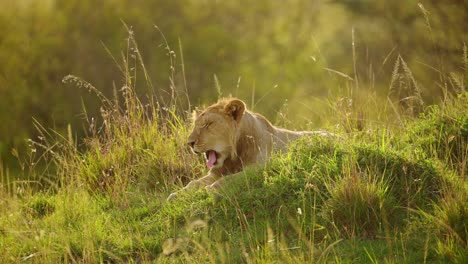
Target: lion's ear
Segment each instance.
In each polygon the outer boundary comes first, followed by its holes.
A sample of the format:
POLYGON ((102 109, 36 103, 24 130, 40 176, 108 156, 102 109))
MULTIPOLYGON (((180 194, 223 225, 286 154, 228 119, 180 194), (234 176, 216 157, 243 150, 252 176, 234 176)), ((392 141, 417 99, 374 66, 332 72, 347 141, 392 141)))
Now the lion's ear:
POLYGON ((236 122, 240 122, 244 114, 246 107, 244 102, 238 99, 233 99, 229 101, 224 108, 224 111, 233 118, 236 122))

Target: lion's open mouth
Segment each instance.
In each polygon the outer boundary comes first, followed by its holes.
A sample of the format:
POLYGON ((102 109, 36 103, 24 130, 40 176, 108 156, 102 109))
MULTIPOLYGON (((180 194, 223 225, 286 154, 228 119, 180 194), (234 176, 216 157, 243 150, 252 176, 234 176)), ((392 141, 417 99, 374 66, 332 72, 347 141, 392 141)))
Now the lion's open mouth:
POLYGON ((206 164, 208 168, 211 168, 216 164, 218 155, 214 150, 210 150, 205 153, 207 160, 206 164))

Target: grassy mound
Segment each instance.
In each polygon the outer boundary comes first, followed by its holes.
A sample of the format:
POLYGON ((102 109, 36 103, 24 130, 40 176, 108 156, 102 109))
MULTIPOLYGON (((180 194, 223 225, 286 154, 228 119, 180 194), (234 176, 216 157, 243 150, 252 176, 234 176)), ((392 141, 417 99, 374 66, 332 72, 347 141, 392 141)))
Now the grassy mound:
POLYGON ((109 99, 103 106, 103 129, 92 132, 86 143, 86 151, 79 151, 71 135, 50 139, 53 133, 42 128, 43 142, 34 142, 34 147, 43 146, 43 155, 55 168, 36 177, 42 187, 22 182, 1 182, 0 191, 0 262, 155 262, 159 263, 190 262, 240 263, 244 262, 285 263, 312 262, 381 262, 465 261, 467 257, 468 188, 466 168, 467 160, 467 93, 441 107, 433 107, 420 119, 409 121, 402 132, 378 129, 351 137, 333 138, 310 137, 296 142, 287 154, 277 154, 265 167, 252 167, 231 179, 216 193, 199 190, 183 193, 174 201, 166 202, 167 195, 191 179, 205 173, 203 165, 184 148, 188 125, 174 108, 148 107, 142 105, 130 92, 124 98, 127 109, 123 110, 109 99))
MULTIPOLYGON (((411 159, 394 150, 374 148, 368 143, 349 143, 320 138, 309 138, 295 144, 289 154, 276 156, 265 168, 250 169, 237 178, 229 180, 225 188, 217 194, 211 194, 201 191, 187 194, 174 203, 168 203, 151 218, 156 219, 167 219, 168 229, 175 223, 182 227, 201 220, 206 224, 206 234, 209 238, 202 247, 219 249, 216 244, 243 245, 234 255, 239 256, 254 254, 254 259, 259 258, 266 261, 272 261, 284 257, 289 261, 296 260, 306 261, 319 260, 330 254, 329 247, 338 241, 374 241, 380 247, 379 241, 393 234, 402 234, 409 228, 421 212, 432 211, 433 205, 441 201, 441 190, 446 186, 444 173, 428 160, 411 159), (290 248, 300 249, 298 256, 283 256, 282 250, 290 248)), ((196 244, 190 232, 183 231, 175 235, 170 233, 166 239, 181 237, 196 244)), ((387 241, 385 247, 395 247, 396 241, 387 241)), ((184 252, 191 246, 184 244, 177 249, 184 252)), ((229 255, 231 249, 222 249, 221 256, 229 255)), ((354 256, 363 262, 368 256, 354 256)), ((339 257, 341 253, 335 252, 335 257, 339 257)))
POLYGON ((432 106, 422 117, 420 121, 410 125, 407 141, 411 146, 415 145, 420 148, 422 152, 429 157, 434 157, 443 161, 453 169, 457 170, 460 175, 466 177, 468 174, 468 167, 466 163, 468 152, 466 147, 468 143, 468 115, 466 112, 466 107, 468 104, 468 94, 464 93, 451 103, 443 106, 432 106))
MULTIPOLYGON (((463 56, 463 73, 440 77, 457 84, 458 98, 451 98, 447 84, 443 87, 446 97, 442 105, 428 107, 419 118, 407 117, 423 110, 421 91, 408 66, 400 55, 391 77, 390 92, 398 95, 390 105, 399 122, 394 128, 390 122, 366 128, 364 113, 373 111, 385 122, 388 115, 377 98, 361 100, 369 95, 355 70, 355 81, 345 83, 353 98, 341 98, 335 107, 343 129, 336 138, 310 137, 297 141, 287 153, 277 154, 265 166, 248 168, 237 177, 228 178, 224 187, 214 194, 203 189, 182 193, 174 201, 166 202, 168 194, 179 189, 189 181, 206 173, 206 167, 187 148, 185 143, 190 126, 184 106, 185 94, 176 86, 177 78, 183 78, 186 93, 187 89, 184 70, 182 76, 176 75, 172 58, 176 54, 166 45, 171 64, 168 97, 162 90, 142 104, 135 90, 136 83, 153 87, 132 33, 129 29, 128 46, 122 57, 123 84, 111 100, 90 84, 76 77, 68 76, 63 80, 95 93, 102 104, 99 122, 83 111, 87 136, 84 142, 76 142, 70 127, 66 136, 35 123, 41 137, 29 141, 31 149, 20 163, 27 180, 12 180, 0 161, 0 263, 32 262, 47 263, 77 262, 86 263, 108 262, 203 263, 313 263, 318 262, 383 263, 468 262, 468 96, 465 86, 468 66, 466 47, 463 56)), ((222 91, 215 76, 218 95, 222 91)))

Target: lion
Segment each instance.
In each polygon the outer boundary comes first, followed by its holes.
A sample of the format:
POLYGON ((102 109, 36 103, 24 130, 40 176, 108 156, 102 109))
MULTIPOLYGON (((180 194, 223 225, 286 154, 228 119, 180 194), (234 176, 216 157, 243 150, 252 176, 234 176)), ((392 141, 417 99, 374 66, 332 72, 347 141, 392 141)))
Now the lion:
MULTIPOLYGON (((204 154, 206 158, 206 165, 209 169, 208 174, 202 178, 189 182, 181 191, 204 186, 214 191, 219 188, 227 176, 234 177, 246 167, 253 165, 264 165, 274 152, 286 152, 289 143, 299 138, 309 135, 321 135, 328 136, 332 134, 324 131, 293 131, 276 127, 269 122, 264 116, 247 110, 244 102, 236 98, 224 98, 200 112, 193 112, 194 128, 188 138, 187 143, 195 154, 204 154)), ((179 192, 169 194, 168 200, 172 200, 179 192)))

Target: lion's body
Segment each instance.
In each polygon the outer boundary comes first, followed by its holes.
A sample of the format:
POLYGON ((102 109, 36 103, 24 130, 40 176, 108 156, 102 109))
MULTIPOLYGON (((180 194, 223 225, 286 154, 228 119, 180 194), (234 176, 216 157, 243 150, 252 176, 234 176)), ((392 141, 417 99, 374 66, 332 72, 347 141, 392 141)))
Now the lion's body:
POLYGON ((265 164, 273 152, 286 152, 288 143, 308 133, 306 132, 297 132, 275 127, 264 117, 258 114, 246 111, 240 123, 239 123, 236 135, 236 157, 230 157, 224 161, 223 167, 219 168, 214 168, 213 171, 222 174, 231 174, 241 171, 243 167, 255 164, 261 165, 265 164))
MULTIPOLYGON (((205 153, 208 159, 207 164, 210 169, 208 175, 200 179, 190 182, 185 189, 197 186, 205 186, 218 187, 225 176, 234 174, 241 171, 247 166, 265 164, 270 157, 275 152, 287 152, 287 147, 290 142, 306 135, 317 134, 327 135, 328 133, 319 131, 315 132, 303 131, 299 132, 275 127, 264 116, 246 110, 243 102, 237 99, 223 99, 205 109, 202 113, 194 115, 194 129, 189 137, 188 142, 196 153, 205 153)), ((170 200, 176 195, 173 193, 169 198, 170 200)))

